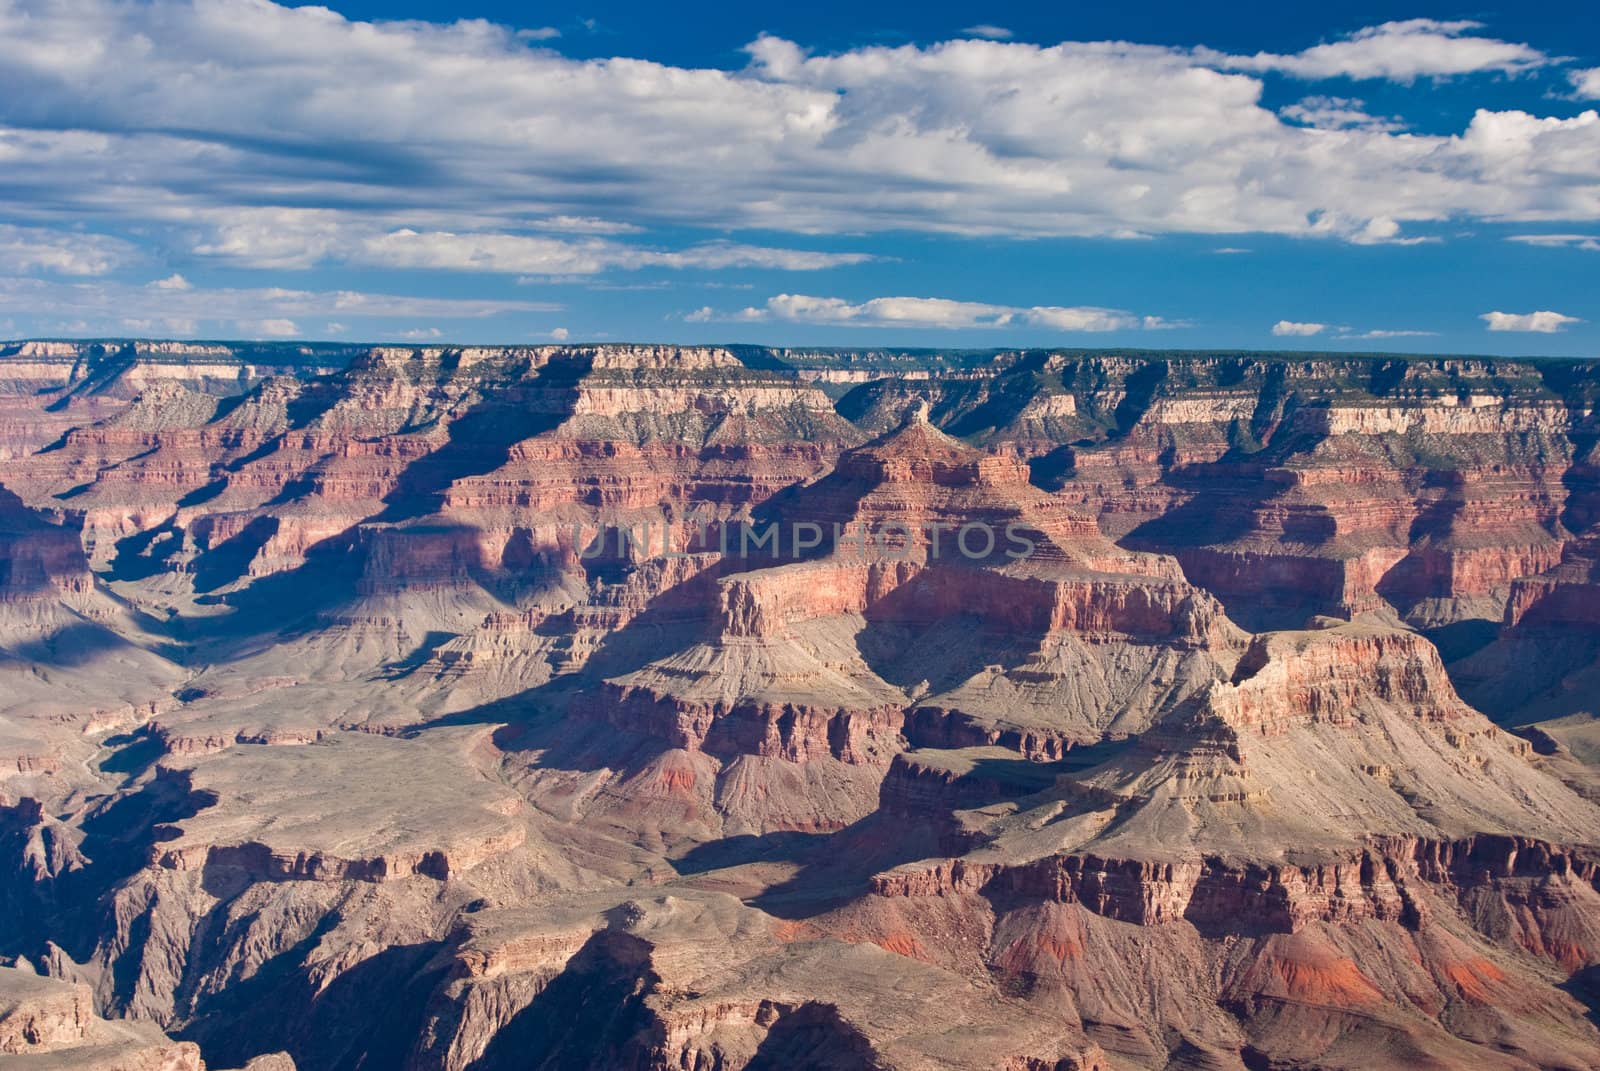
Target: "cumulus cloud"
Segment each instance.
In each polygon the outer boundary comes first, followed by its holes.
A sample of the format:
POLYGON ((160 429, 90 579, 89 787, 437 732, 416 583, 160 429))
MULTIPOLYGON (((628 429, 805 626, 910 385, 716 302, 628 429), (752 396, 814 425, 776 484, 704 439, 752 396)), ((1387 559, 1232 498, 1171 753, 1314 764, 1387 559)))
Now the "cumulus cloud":
MULTIPOLYGON (((604 228, 621 212, 626 225, 823 234, 906 231, 1027 236, 1268 233, 1365 241, 1406 241, 1415 225, 1454 219, 1600 220, 1600 113, 1561 118, 1485 109, 1454 134, 1405 135, 1308 105, 1298 123, 1263 107, 1260 72, 1398 79, 1528 69, 1547 61, 1537 49, 1483 35, 1468 23, 1421 20, 1385 24, 1292 55, 1244 57, 1114 42, 1035 44, 977 39, 816 55, 777 37, 753 41, 744 71, 686 69, 629 58, 572 60, 484 21, 357 23, 319 6, 285 8, 263 0, 204 2, 0 1, 0 157, 36 219, 115 219, 159 234, 199 232, 198 251, 284 269, 362 253, 362 241, 400 232, 518 238, 516 257, 531 256, 539 220, 591 237, 632 233, 604 228)), ((641 251, 696 262, 712 255, 693 249, 641 251)))
POLYGON ((1400 224, 1390 217, 1376 216, 1359 225, 1354 222, 1335 215, 1328 215, 1318 219, 1315 224, 1316 230, 1328 233, 1338 233, 1351 243, 1359 245, 1378 245, 1382 244, 1411 245, 1437 240, 1426 236, 1406 236, 1402 234, 1400 224))
POLYGON ((200 211, 171 213, 182 221, 203 224, 210 237, 193 244, 192 253, 238 261, 254 267, 286 269, 306 268, 327 257, 348 233, 351 225, 360 222, 359 217, 331 210, 294 207, 259 207, 251 206, 222 212, 200 211))
POLYGON ((149 285, 152 289, 163 290, 176 290, 180 291, 192 289, 191 285, 185 277, 175 272, 170 276, 153 281, 149 285))
POLYGON ((773 320, 830 325, 947 329, 1029 327, 1071 332, 1099 332, 1140 329, 1160 329, 1174 325, 1157 317, 1141 316, 1122 310, 1085 306, 1041 306, 1023 307, 925 297, 879 297, 855 304, 844 299, 784 293, 768 299, 763 307, 748 307, 728 317, 720 317, 707 306, 685 316, 692 323, 721 318, 745 321, 773 320))
POLYGON ((1569 72, 1569 79, 1574 89, 1574 95, 1580 99, 1587 100, 1600 100, 1600 67, 1569 72))
POLYGON ((0 225, 0 270, 23 272, 39 270, 62 275, 85 276, 103 275, 133 258, 132 247, 126 243, 106 236, 55 231, 47 228, 0 225))
POLYGON ((570 333, 568 329, 564 327, 558 327, 551 330, 549 334, 552 340, 560 342, 565 341, 570 337, 570 333))
POLYGON ((1494 311, 1483 314, 1479 317, 1486 322, 1488 331, 1505 332, 1556 333, 1562 331, 1566 326, 1582 322, 1579 318, 1547 310, 1542 310, 1528 313, 1518 314, 1494 311))
POLYGON ((1324 323, 1281 320, 1272 326, 1271 332, 1274 336, 1287 337, 1306 337, 1316 335, 1324 331, 1328 327, 1324 323))
POLYGON ((1008 40, 1014 36, 1013 32, 1007 28, 992 24, 979 23, 962 29, 961 33, 966 36, 999 41, 1008 40))
POLYGON ((1341 77, 1409 82, 1421 77, 1443 77, 1483 72, 1516 73, 1551 63, 1550 57, 1528 45, 1479 36, 1471 32, 1484 28, 1480 22, 1417 18, 1365 28, 1335 42, 1324 43, 1288 56, 1263 52, 1250 57, 1226 56, 1202 50, 1201 55, 1226 68, 1253 71, 1278 71, 1301 79, 1316 80, 1341 77))

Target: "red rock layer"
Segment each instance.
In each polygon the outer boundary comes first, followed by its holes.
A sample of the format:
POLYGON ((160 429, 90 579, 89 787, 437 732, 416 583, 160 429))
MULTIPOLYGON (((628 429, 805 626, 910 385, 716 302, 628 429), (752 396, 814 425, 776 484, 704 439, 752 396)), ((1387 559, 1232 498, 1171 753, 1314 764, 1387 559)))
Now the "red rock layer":
MULTIPOLYGON (((1369 847, 1335 860, 1308 865, 1243 863, 1217 858, 1177 862, 1103 858, 1092 854, 1053 856, 1023 864, 993 864, 954 859, 926 869, 906 868, 872 878, 872 894, 889 898, 981 895, 989 899, 1079 903, 1098 915, 1147 927, 1183 920, 1209 930, 1233 933, 1268 931, 1294 933, 1313 923, 1346 923, 1361 919, 1397 922, 1414 929, 1429 923, 1424 891, 1465 904, 1486 893, 1518 902, 1542 883, 1600 892, 1600 859, 1587 849, 1570 849, 1520 837, 1486 835, 1455 841, 1376 836, 1369 847)), ((1552 954, 1570 969, 1600 960, 1600 946, 1537 944, 1532 930, 1524 931, 1524 945, 1541 954, 1552 954)))
POLYGON ((64 596, 80 596, 92 592, 94 584, 77 532, 30 509, 13 493, 0 485, 0 604, 32 601, 53 603, 64 596))
POLYGON ((1540 574, 1523 577, 1513 585, 1505 619, 1508 626, 1567 626, 1589 629, 1600 628, 1600 534, 1593 534, 1568 546, 1559 564, 1540 574))

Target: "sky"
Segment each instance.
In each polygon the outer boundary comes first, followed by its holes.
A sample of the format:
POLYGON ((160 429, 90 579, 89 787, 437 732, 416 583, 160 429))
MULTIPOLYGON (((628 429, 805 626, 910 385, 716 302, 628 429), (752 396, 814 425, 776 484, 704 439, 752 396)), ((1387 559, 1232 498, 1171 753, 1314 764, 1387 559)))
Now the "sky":
POLYGON ((0 0, 0 337, 146 337, 442 343, 645 341, 813 346, 1099 347, 1337 350, 1600 356, 1600 21, 1586 5, 1080 3, 534 4, 466 0, 287 6, 260 0, 0 0))

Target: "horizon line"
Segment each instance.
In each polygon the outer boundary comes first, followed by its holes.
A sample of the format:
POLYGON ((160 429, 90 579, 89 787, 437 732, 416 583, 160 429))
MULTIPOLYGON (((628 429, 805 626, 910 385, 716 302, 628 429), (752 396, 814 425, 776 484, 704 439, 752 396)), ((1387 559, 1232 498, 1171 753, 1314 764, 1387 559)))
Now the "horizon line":
POLYGON ((1335 350, 1317 349, 1263 349, 1240 347, 1039 346, 802 345, 740 342, 671 342, 647 340, 550 340, 499 342, 348 340, 305 338, 246 339, 131 336, 32 336, 0 340, 0 360, 16 356, 4 351, 32 343, 58 343, 84 345, 178 344, 241 347, 324 347, 361 350, 382 348, 415 350, 510 349, 656 346, 685 349, 700 348, 739 349, 839 355, 860 352, 911 354, 1016 354, 1041 353, 1089 354, 1174 354, 1204 356, 1289 356, 1376 359, 1441 359, 1535 361, 1600 361, 1600 354, 1587 355, 1550 353, 1521 355, 1440 351, 1335 350))

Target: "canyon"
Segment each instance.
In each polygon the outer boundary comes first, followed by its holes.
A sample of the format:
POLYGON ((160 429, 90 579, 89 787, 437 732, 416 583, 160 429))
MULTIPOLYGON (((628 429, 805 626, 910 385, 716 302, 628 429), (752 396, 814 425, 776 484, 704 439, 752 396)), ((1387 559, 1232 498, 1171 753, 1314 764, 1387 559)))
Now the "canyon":
POLYGON ((479 347, 39 341, 0 343, 0 1066, 23 1068, 482 1071, 505 1069, 1125 1069, 1600 1068, 1600 361, 1067 350, 929 352, 603 344, 479 347))

